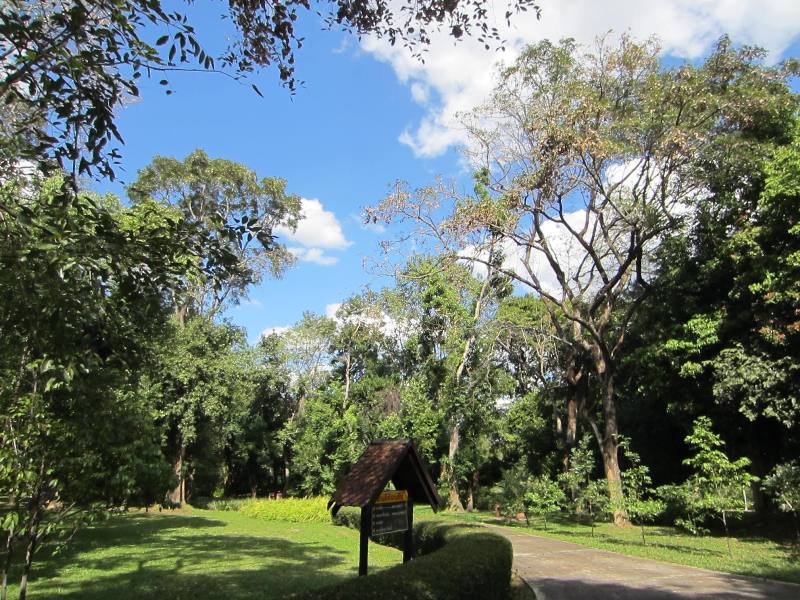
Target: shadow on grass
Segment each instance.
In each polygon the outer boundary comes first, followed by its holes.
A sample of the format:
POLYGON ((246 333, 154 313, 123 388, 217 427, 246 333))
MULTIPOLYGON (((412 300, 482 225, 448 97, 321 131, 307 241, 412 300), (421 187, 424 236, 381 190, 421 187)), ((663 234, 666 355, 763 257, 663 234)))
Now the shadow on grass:
POLYGON ((280 598, 291 593, 335 583, 352 576, 351 570, 341 568, 350 553, 323 544, 244 534, 225 534, 224 522, 196 516, 137 516, 118 517, 81 533, 66 550, 53 556, 41 555, 34 566, 31 588, 35 599, 65 598, 87 600, 111 600, 227 598, 233 599, 280 598))

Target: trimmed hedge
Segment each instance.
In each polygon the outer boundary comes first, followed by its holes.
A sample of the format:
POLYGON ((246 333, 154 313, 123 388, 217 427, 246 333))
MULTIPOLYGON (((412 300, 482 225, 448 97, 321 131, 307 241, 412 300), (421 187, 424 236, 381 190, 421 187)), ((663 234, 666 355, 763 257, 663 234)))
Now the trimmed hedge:
MULTIPOLYGON (((415 557, 412 561, 369 576, 352 579, 340 584, 291 596, 296 600, 384 600, 388 598, 403 600, 508 600, 509 594, 513 553, 510 542, 480 526, 444 523, 436 521, 424 521, 414 526, 415 557)), ((351 510, 344 514, 340 511, 339 524, 351 524, 354 517, 351 510)))

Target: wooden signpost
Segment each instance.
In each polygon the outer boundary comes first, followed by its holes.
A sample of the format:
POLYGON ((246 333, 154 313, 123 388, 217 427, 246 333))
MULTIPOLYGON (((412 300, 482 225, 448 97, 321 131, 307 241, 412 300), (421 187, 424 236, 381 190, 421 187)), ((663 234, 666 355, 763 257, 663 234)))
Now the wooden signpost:
POLYGON ((436 510, 443 504, 421 458, 410 440, 378 440, 370 445, 345 477, 340 481, 336 491, 328 504, 335 515, 342 506, 356 506, 361 508, 360 528, 359 576, 367 575, 368 566, 368 546, 370 537, 377 537, 403 531, 403 562, 409 561, 413 554, 413 507, 415 502, 424 502, 436 510), (385 490, 386 485, 391 481, 396 489, 385 490))

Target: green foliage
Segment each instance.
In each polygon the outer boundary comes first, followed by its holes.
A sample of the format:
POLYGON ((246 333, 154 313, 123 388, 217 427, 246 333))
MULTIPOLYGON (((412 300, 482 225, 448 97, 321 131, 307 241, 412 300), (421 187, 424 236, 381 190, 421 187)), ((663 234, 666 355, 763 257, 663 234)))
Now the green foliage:
POLYGON ((574 501, 576 512, 584 514, 588 517, 592 531, 592 536, 594 535, 595 525, 598 518, 602 518, 615 508, 609 495, 608 487, 605 481, 601 480, 590 480, 579 492, 574 501))
POLYGON ((773 497, 781 510, 789 512, 796 512, 800 507, 800 464, 796 461, 777 465, 768 476, 764 479, 763 486, 773 497))
POLYGON ((360 528, 361 508, 349 507, 345 506, 340 508, 336 515, 332 517, 332 521, 335 525, 342 526, 358 530, 360 528))
POLYGON ((652 483, 648 466, 642 463, 639 455, 630 448, 630 442, 629 438, 622 438, 619 443, 628 466, 621 472, 623 487, 625 509, 634 524, 641 525, 642 543, 646 544, 644 524, 652 522, 667 510, 665 502, 659 498, 652 487, 652 483))
POLYGON ((327 600, 384 599, 389 592, 392 598, 407 600, 462 600, 466 599, 507 600, 511 577, 512 549, 509 541, 483 528, 429 521, 415 524, 414 529, 415 548, 418 555, 410 562, 367 577, 354 579, 342 584, 294 596, 297 600, 314 598, 327 600))
POLYGON ((343 391, 339 385, 332 384, 308 398, 296 422, 291 425, 290 435, 294 441, 292 465, 298 489, 305 495, 330 494, 334 491, 336 482, 345 469, 355 462, 368 443, 363 439, 356 408, 352 405, 345 407, 343 391))
POLYGON ((213 240, 201 237, 171 209, 150 203, 124 209, 115 199, 76 195, 59 178, 41 182, 31 179, 24 186, 7 180, 0 189, 0 295, 7 299, 0 308, 0 359, 0 411, 4 416, 0 448, 0 493, 24 528, 28 553, 31 557, 57 521, 64 530, 80 525, 92 508, 136 501, 152 501, 170 480, 158 447, 160 432, 156 423, 156 406, 136 392, 168 325, 164 298, 178 291, 185 277, 213 277, 199 264, 198 257, 216 257, 218 273, 224 273, 226 252, 213 240))
POLYGON ((238 511, 246 516, 267 521, 304 522, 330 523, 330 515, 327 508, 328 497, 309 497, 307 498, 287 498, 275 500, 251 500, 245 501, 238 507, 238 511))
MULTIPOLYGON (((655 472, 662 481, 674 481, 683 476, 678 454, 671 458, 655 449, 671 442, 696 415, 711 415, 733 449, 767 461, 757 469, 767 471, 773 464, 789 460, 797 454, 800 441, 797 418, 799 335, 796 310, 800 278, 797 266, 798 246, 798 134, 795 114, 798 97, 781 82, 792 65, 765 70, 749 60, 739 66, 733 89, 745 102, 742 113, 731 115, 732 122, 716 135, 714 145, 696 151, 693 160, 709 193, 696 201, 692 219, 683 235, 661 244, 658 253, 659 276, 654 282, 654 293, 644 305, 643 319, 627 339, 626 392, 620 396, 630 397, 629 421, 636 422, 638 431, 629 433, 653 440, 653 450, 641 449, 655 472), (651 414, 667 415, 655 424, 651 414), (761 114, 742 120, 743 115, 753 111, 761 114)), ((749 49, 734 52, 729 48, 706 68, 727 73, 749 49)))
POLYGON ((430 464, 435 462, 442 432, 443 416, 440 408, 431 402, 426 392, 426 382, 420 374, 404 383, 400 390, 401 398, 400 410, 395 414, 401 426, 399 437, 407 437, 415 440, 418 449, 423 458, 430 464))
POLYGON ((294 229, 300 217, 300 197, 286 193, 286 180, 270 177, 259 179, 255 172, 241 164, 223 159, 211 159, 203 150, 195 150, 182 161, 170 157, 155 156, 150 164, 139 171, 137 180, 128 187, 128 195, 134 203, 153 201, 172 206, 180 210, 187 222, 194 224, 199 235, 220 240, 235 258, 236 272, 230 277, 208 281, 188 279, 183 297, 176 299, 176 306, 189 314, 213 315, 227 303, 235 303, 246 294, 248 286, 259 282, 266 271, 278 277, 294 260, 284 245, 276 241, 274 230, 280 226, 294 229))
POLYGON ((147 374, 139 391, 157 407, 156 418, 166 432, 165 452, 176 466, 179 459, 187 495, 211 496, 220 482, 226 480, 226 472, 230 467, 226 460, 246 459, 248 450, 242 446, 249 427, 256 425, 253 409, 257 388, 255 355, 247 349, 243 331, 228 324, 217 324, 203 317, 196 317, 181 325, 173 319, 163 328, 164 338, 157 350, 157 360, 147 374))
POLYGON ((244 504, 252 501, 252 498, 225 498, 211 499, 199 497, 200 498, 193 498, 192 506, 202 509, 207 510, 230 512, 238 512, 244 504))
POLYGON ((493 501, 500 505, 502 512, 508 516, 515 516, 519 513, 527 514, 525 504, 525 497, 529 475, 526 466, 519 463, 503 471, 500 481, 493 490, 492 497, 493 501))
POLYGON ((794 122, 791 143, 777 149, 773 157, 765 163, 763 189, 745 224, 738 228, 725 247, 735 273, 728 301, 737 311, 736 319, 727 321, 727 341, 712 360, 715 375, 714 396, 720 402, 735 406, 751 421, 762 415, 768 416, 791 428, 798 422, 800 408, 795 400, 800 393, 800 362, 797 358, 800 347, 800 323, 796 308, 800 302, 800 169, 800 122, 794 122))
POLYGON ((557 512, 565 502, 566 498, 564 493, 559 483, 553 480, 545 474, 537 478, 529 479, 525 487, 525 491, 523 501, 525 509, 526 515, 532 514, 542 516, 544 520, 544 527, 547 531, 547 516, 552 513, 557 512))
POLYGON ((505 515, 514 517, 520 513, 525 515, 526 523, 532 515, 542 516, 547 530, 547 516, 558 511, 566 502, 566 497, 560 483, 552 480, 548 475, 532 477, 524 464, 519 463, 513 467, 504 471, 499 483, 494 489, 492 496, 494 501, 499 504, 505 515))
POLYGON ((515 463, 522 460, 531 472, 547 471, 549 467, 554 467, 556 441, 550 418, 553 408, 550 401, 537 390, 515 398, 500 417, 498 425, 501 444, 496 450, 499 457, 504 463, 515 463))
POLYGON ((580 439, 578 443, 570 451, 568 469, 559 475, 559 480, 565 487, 573 501, 581 494, 582 490, 586 488, 591 480, 591 476, 595 469, 595 459, 594 454, 591 448, 591 437, 587 434, 580 439))
POLYGON ((800 526, 798 526, 797 514, 800 509, 800 461, 794 461, 777 465, 763 481, 763 487, 772 497, 781 511, 792 513, 795 525, 797 539, 800 541, 800 526))
POLYGON ((744 491, 756 478, 748 473, 747 468, 750 464, 750 460, 744 457, 732 462, 723 451, 724 444, 721 438, 711 430, 712 424, 708 417, 699 417, 694 423, 692 432, 685 438, 694 453, 683 462, 693 469, 693 474, 687 482, 691 511, 701 515, 714 515, 721 518, 727 537, 728 533, 727 519, 731 516, 739 516, 745 509, 743 495, 744 491))
POLYGON ((558 480, 567 491, 567 495, 575 514, 587 516, 592 529, 593 536, 597 518, 605 516, 609 511, 614 509, 609 495, 607 483, 602 480, 595 480, 591 478, 597 465, 591 445, 591 436, 587 433, 570 451, 568 469, 559 475, 558 480))

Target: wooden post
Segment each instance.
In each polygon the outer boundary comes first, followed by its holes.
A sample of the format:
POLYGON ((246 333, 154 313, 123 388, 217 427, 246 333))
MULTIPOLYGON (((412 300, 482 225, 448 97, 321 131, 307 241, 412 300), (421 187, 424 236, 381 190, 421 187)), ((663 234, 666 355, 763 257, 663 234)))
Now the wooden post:
POLYGON ((368 568, 368 546, 371 529, 371 520, 372 506, 371 504, 361 508, 360 533, 359 575, 360 576, 366 576, 368 568))
POLYGON ((405 563, 411 560, 414 551, 413 542, 413 501, 410 494, 407 501, 407 521, 408 527, 405 533, 405 536, 403 552, 403 562, 405 563))

